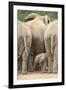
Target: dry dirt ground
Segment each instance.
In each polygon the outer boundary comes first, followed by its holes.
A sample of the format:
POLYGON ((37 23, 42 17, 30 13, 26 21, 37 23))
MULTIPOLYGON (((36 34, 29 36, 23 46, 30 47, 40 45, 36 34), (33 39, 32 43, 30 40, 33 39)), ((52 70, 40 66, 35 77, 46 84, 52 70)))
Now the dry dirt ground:
POLYGON ((56 73, 47 73, 35 72, 29 72, 28 74, 24 75, 20 73, 17 75, 17 79, 20 80, 26 80, 39 79, 44 79, 53 78, 57 78, 58 76, 58 74, 56 73))

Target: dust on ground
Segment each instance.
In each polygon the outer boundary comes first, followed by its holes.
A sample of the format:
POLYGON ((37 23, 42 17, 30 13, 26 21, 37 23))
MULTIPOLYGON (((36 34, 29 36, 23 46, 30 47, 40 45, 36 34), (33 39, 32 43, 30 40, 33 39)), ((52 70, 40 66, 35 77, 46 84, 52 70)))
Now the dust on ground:
POLYGON ((58 78, 58 73, 48 73, 36 72, 31 72, 27 73, 26 75, 24 75, 20 73, 17 75, 17 79, 20 80, 26 80, 39 79, 47 79, 51 78, 49 79, 54 78, 58 78))

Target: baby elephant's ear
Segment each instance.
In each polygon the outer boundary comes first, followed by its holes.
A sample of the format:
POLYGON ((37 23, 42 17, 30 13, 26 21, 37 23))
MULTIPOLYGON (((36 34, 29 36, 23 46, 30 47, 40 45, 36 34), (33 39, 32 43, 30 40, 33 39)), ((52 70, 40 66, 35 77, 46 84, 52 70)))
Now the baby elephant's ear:
POLYGON ((44 25, 45 23, 46 25, 50 23, 51 20, 50 19, 48 16, 49 15, 44 15, 46 16, 43 16, 44 25))
POLYGON ((24 18, 25 23, 27 21, 29 21, 35 19, 35 17, 39 16, 39 14, 33 13, 30 14, 24 18))

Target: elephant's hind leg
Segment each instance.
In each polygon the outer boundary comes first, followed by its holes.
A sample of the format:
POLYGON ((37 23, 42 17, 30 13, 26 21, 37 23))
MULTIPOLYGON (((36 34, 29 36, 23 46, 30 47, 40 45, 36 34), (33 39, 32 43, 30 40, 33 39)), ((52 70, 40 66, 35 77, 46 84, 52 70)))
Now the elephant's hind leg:
POLYGON ((54 58, 53 62, 54 60, 53 65, 53 72, 56 72, 57 74, 58 70, 58 45, 56 45, 54 51, 54 53, 53 60, 54 58))
POLYGON ((25 45, 26 43, 25 48, 23 55, 22 68, 22 73, 25 74, 27 73, 28 67, 28 58, 30 51, 32 41, 32 37, 31 36, 27 36, 29 37, 26 37, 24 42, 26 42, 25 45))
POLYGON ((45 45, 48 58, 48 72, 53 72, 53 56, 51 52, 51 43, 50 45, 51 41, 51 38, 49 37, 45 37, 45 45))

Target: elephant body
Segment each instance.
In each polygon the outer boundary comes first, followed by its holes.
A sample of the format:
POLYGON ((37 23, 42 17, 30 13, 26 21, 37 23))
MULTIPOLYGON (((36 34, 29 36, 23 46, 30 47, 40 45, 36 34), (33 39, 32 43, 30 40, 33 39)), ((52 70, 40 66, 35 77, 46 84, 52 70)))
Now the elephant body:
POLYGON ((25 25, 26 24, 20 21, 17 22, 17 46, 19 46, 17 47, 18 49, 17 49, 17 55, 18 55, 18 63, 20 59, 22 60, 20 61, 19 65, 17 66, 20 67, 21 70, 22 70, 23 73, 25 71, 25 74, 27 72, 27 59, 28 59, 28 55, 30 51, 30 48, 29 47, 31 47, 31 43, 32 41, 31 41, 32 40, 32 36, 31 36, 30 28, 25 25), (22 65, 20 65, 20 63, 22 63, 22 65), (27 48, 28 47, 28 48, 27 48), (19 65, 20 65, 20 66, 19 65), (25 65, 25 66, 24 65, 25 65), (21 67, 20 66, 21 66, 21 67), (25 67, 25 68, 24 68, 25 67))
POLYGON ((45 52, 44 40, 43 36, 46 29, 46 26, 41 19, 41 17, 39 18, 38 16, 37 18, 31 21, 26 22, 25 24, 29 26, 27 27, 30 27, 31 32, 32 36, 32 46, 33 52, 35 56, 40 53, 45 52))
POLYGON ((30 49, 31 47, 31 51, 30 55, 32 52, 32 56, 30 56, 28 61, 29 61, 28 65, 29 71, 31 71, 35 70, 33 69, 35 56, 41 53, 47 52, 45 50, 44 38, 42 37, 44 37, 44 33, 46 29, 46 25, 45 25, 41 16, 37 16, 34 20, 32 20, 25 22, 25 26, 26 24, 29 28, 30 26, 30 30, 32 38, 32 43, 30 49), (32 63, 32 67, 31 68, 30 67, 30 63, 32 63), (32 70, 30 69, 32 68, 32 70))
POLYGON ((17 26, 18 24, 18 36, 17 34, 18 38, 18 56, 22 56, 22 73, 26 74, 28 70, 27 70, 29 66, 30 69, 33 65, 32 65, 34 61, 33 62, 32 60, 33 57, 33 61, 35 57, 35 56, 41 53, 44 53, 45 51, 44 37, 44 33, 46 29, 46 25, 48 21, 48 19, 47 21, 48 17, 45 21, 46 16, 44 17, 45 16, 41 16, 37 14, 31 14, 26 17, 26 21, 23 23, 19 21, 18 20, 17 26), (31 52, 32 54, 32 58, 31 57, 31 52), (46 24, 45 22, 46 20, 46 24), (31 67, 30 66, 31 64, 31 67))
POLYGON ((56 20, 52 21, 52 22, 48 24, 47 29, 44 34, 44 38, 45 42, 46 52, 48 56, 48 72, 58 72, 58 22, 59 21, 56 20))
POLYGON ((35 58, 34 64, 34 68, 38 68, 41 72, 47 72, 48 68, 48 61, 47 54, 45 53, 40 53, 42 54, 38 54, 35 58))

